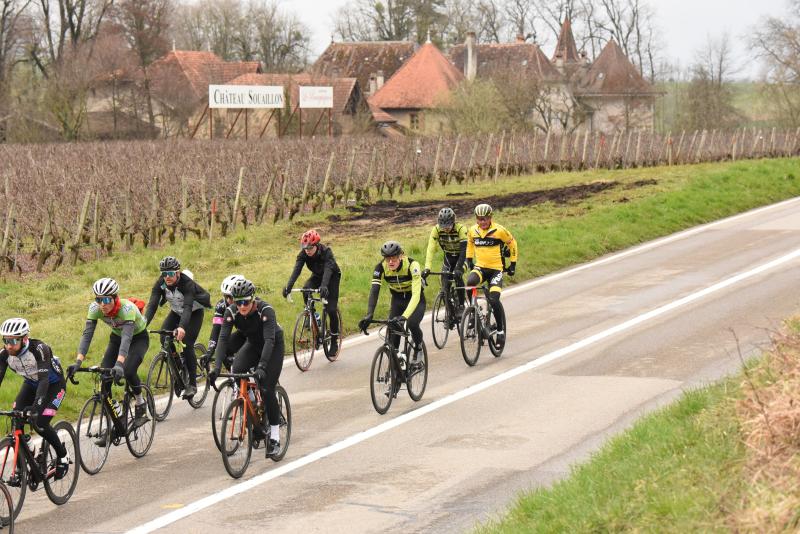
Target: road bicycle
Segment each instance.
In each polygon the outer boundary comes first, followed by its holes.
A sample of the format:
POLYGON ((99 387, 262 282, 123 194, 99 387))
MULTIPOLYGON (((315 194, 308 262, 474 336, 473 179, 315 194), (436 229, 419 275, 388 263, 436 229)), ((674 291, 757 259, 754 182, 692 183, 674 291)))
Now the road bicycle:
MULTIPOLYGON (((335 339, 330 330, 330 316, 327 309, 327 300, 314 295, 319 289, 296 288, 290 292, 301 292, 306 296, 304 308, 298 315, 294 327, 292 344, 294 359, 297 366, 301 371, 307 371, 311 364, 315 351, 321 347, 327 359, 332 362, 337 359, 341 349, 341 339, 335 339), (316 310, 316 303, 320 303, 322 314, 318 314, 316 310), (332 350, 333 341, 339 341, 336 345, 336 351, 332 350)), ((342 324, 341 311, 337 308, 336 312, 341 333, 342 324)), ((290 294, 286 299, 293 303, 290 294)))
POLYGON ((13 512, 14 507, 11 494, 6 484, 0 481, 0 531, 8 532, 10 534, 14 533, 15 518, 13 512))
MULTIPOLYGON (((188 384, 188 371, 182 356, 183 344, 175 339, 175 332, 170 330, 150 330, 150 334, 156 334, 162 336, 162 348, 152 360, 147 376, 146 383, 154 396, 166 398, 160 407, 156 407, 155 417, 158 422, 165 420, 171 409, 173 398, 181 393, 188 384)), ((208 394, 209 386, 207 378, 209 370, 208 365, 201 365, 199 361, 196 370, 196 377, 197 391, 195 395, 186 399, 191 406, 196 409, 202 406, 208 394)), ((199 347, 203 351, 199 354, 205 354, 205 347, 198 343, 193 346, 196 355, 199 347)))
MULTIPOLYGON (((94 366, 84 369, 78 369, 76 373, 92 373, 94 380, 94 393, 85 403, 80 412, 76 431, 80 454, 80 465, 87 474, 93 475, 99 472, 107 461, 110 445, 118 446, 124 439, 131 454, 137 458, 145 457, 153 442, 156 422, 155 411, 155 403, 150 389, 145 385, 141 385, 141 394, 145 397, 146 412, 146 421, 141 424, 136 424, 135 411, 136 397, 130 384, 125 380, 124 393, 121 402, 113 398, 110 385, 112 381, 113 369, 94 366), (105 393, 103 391, 105 382, 109 384, 105 393)), ((69 379, 74 385, 79 383, 74 376, 69 379)))
POLYGON ((422 398, 427 384, 428 370, 428 358, 427 349, 423 341, 420 353, 415 362, 411 353, 413 349, 409 331, 392 328, 390 321, 370 320, 368 324, 377 324, 382 325, 377 334, 385 341, 375 352, 370 371, 370 389, 373 406, 378 413, 382 415, 386 413, 403 384, 405 384, 410 398, 416 402, 422 398), (393 335, 401 336, 402 348, 399 352, 391 341, 393 335))
MULTIPOLYGON (((238 382, 237 395, 229 404, 222 418, 219 439, 223 463, 228 474, 234 478, 240 478, 248 467, 253 449, 258 441, 268 448, 269 428, 263 429, 266 417, 260 389, 255 381, 255 375, 251 373, 224 373, 219 376, 238 382), (254 438, 254 425, 259 425, 265 432, 264 437, 254 438)), ((291 408, 288 395, 281 385, 277 384, 275 390, 280 411, 279 434, 280 450, 266 456, 276 462, 281 460, 287 452, 291 435, 291 408)))
POLYGON ((459 330, 461 351, 464 359, 468 366, 476 365, 484 342, 488 343, 490 350, 495 357, 501 356, 505 344, 497 341, 497 334, 496 321, 493 321, 493 311, 488 299, 489 293, 489 286, 485 283, 479 286, 463 286, 469 296, 469 303, 466 307, 461 319, 461 325, 459 330), (482 295, 477 292, 481 289, 482 295))
MULTIPOLYGON (((80 458, 75 431, 70 423, 62 420, 52 426, 59 439, 66 449, 69 465, 66 474, 58 479, 56 475, 56 450, 43 438, 38 446, 32 443, 32 436, 24 431, 24 426, 29 423, 29 413, 18 410, 0 411, 0 416, 6 416, 11 419, 12 427, 11 433, 0 441, 0 480, 5 486, 11 498, 11 519, 16 519, 22 507, 28 489, 35 492, 42 483, 50 500, 57 505, 63 505, 70 499, 77 484, 79 472, 76 466, 80 458)), ((4 525, 10 521, 7 510, 3 509, 1 521, 4 525)))
POLYGON ((458 293, 458 288, 455 286, 453 273, 448 271, 430 272, 429 275, 441 275, 446 276, 450 279, 450 283, 442 286, 434 301, 431 321, 432 335, 435 346, 439 349, 444 349, 450 332, 453 328, 459 329, 461 316, 458 312, 460 304, 460 299, 458 293))

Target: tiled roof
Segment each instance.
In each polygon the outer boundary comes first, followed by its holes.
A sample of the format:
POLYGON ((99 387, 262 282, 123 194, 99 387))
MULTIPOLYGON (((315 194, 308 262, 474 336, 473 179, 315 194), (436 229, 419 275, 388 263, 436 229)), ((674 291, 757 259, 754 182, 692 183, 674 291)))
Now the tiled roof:
MULTIPOLYGON (((526 78, 548 81, 554 81, 559 79, 559 73, 536 44, 521 42, 513 43, 491 44, 481 44, 475 45, 477 64, 477 78, 505 77, 511 75, 520 75, 526 78)), ((450 48, 449 55, 451 60, 460 72, 464 72, 466 57, 466 45, 460 44, 450 48)))
POLYGON ((372 115, 374 121, 380 123, 395 123, 398 121, 394 117, 379 107, 369 103, 369 108, 372 115))
POLYGON ((261 71, 259 62, 225 62, 214 53, 201 51, 187 51, 173 50, 152 64, 151 70, 154 86, 156 92, 174 93, 176 87, 182 88, 184 94, 191 94, 197 101, 207 98, 209 84, 223 84, 234 78, 247 73, 257 73, 261 71))
POLYGON ((309 71, 314 74, 331 77, 352 77, 357 78, 361 88, 368 90, 370 76, 378 71, 383 71, 385 80, 389 78, 413 55, 415 48, 415 43, 406 41, 386 41, 382 42, 363 42, 331 43, 311 67, 309 71))
POLYGON ((566 63, 572 63, 580 61, 573 33, 571 29, 571 23, 569 19, 565 19, 563 23, 553 57, 553 62, 560 58, 566 63))
POLYGON ((308 73, 282 74, 278 73, 254 74, 245 74, 227 82, 231 85, 276 85, 288 87, 290 92, 290 99, 293 107, 299 100, 299 86, 333 86, 333 111, 339 113, 354 113, 356 101, 360 91, 357 80, 353 78, 330 78, 312 75, 308 73))
POLYGON ((373 95, 369 99, 369 103, 384 109, 421 109, 437 107, 464 78, 463 74, 451 64, 443 54, 431 43, 426 43, 373 95))
POLYGON ((629 60, 619 46, 614 40, 610 40, 603 49, 600 54, 588 70, 578 81, 577 94, 584 96, 624 95, 656 95, 661 93, 644 79, 637 69, 629 60))

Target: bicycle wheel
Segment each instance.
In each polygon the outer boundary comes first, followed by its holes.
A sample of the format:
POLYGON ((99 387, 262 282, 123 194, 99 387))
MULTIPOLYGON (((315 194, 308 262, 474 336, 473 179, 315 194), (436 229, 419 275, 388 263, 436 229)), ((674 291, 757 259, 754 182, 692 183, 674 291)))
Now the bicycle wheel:
POLYGON ((79 472, 77 466, 80 462, 76 433, 71 424, 66 421, 59 421, 53 428, 59 439, 66 449, 69 466, 66 475, 60 479, 55 479, 55 464, 57 455, 55 449, 46 441, 42 440, 42 446, 47 446, 45 457, 48 472, 44 482, 46 492, 51 501, 57 505, 63 505, 69 500, 73 493, 77 484, 79 472))
POLYGON ((439 292, 436 297, 434 302, 431 321, 432 334, 435 346, 439 349, 444 349, 449 334, 450 316, 444 292, 439 292))
MULTIPOLYGON (((492 335, 487 339, 489 348, 492 354, 496 357, 500 357, 502 353, 505 346, 505 341, 501 344, 497 342, 496 337, 497 337, 496 330, 496 323, 491 326, 492 335)), ((489 322, 492 323, 493 312, 490 311, 490 316, 489 322)), ((502 322, 505 324, 505 321, 502 322)))
POLYGON ((233 380, 228 379, 217 388, 212 404, 212 412, 211 416, 212 428, 212 432, 217 449, 221 451, 221 440, 220 436, 221 432, 223 418, 228 407, 237 395, 233 380))
POLYGON ((278 452, 270 456, 273 461, 277 462, 283 459, 288 449, 291 436, 291 408, 288 395, 284 388, 279 383, 276 387, 276 394, 280 411, 279 436, 280 448, 278 452))
POLYGON ((374 356, 370 373, 371 378, 370 385, 370 389, 373 406, 378 413, 382 415, 387 412, 395 395, 395 384, 396 378, 394 369, 392 363, 392 357, 389 349, 384 345, 377 350, 374 356))
POLYGON ((107 459, 111 442, 112 427, 110 418, 103 408, 102 399, 96 395, 87 400, 80 413, 76 429, 80 465, 87 474, 94 475, 101 470, 107 459))
POLYGON ((473 304, 466 308, 461 320, 460 337, 460 344, 462 355, 468 366, 473 366, 477 363, 481 348, 481 327, 478 309, 473 304))
POLYGON ((323 313, 322 334, 323 338, 322 345, 324 353, 327 359, 332 362, 336 360, 340 354, 342 341, 341 337, 342 325, 342 319, 341 312, 337 307, 336 314, 338 319, 339 329, 339 333, 336 338, 336 351, 331 351, 331 344, 334 338, 331 334, 330 327, 330 317, 326 309, 323 313))
POLYGON ((236 398, 228 407, 223 420, 221 438, 221 452, 223 463, 228 474, 234 478, 240 478, 248 467, 252 451, 252 424, 247 416, 244 401, 240 398, 236 398))
POLYGON ((13 511, 14 505, 12 496, 6 484, 0 482, 0 529, 13 534, 14 530, 14 516, 13 511))
POLYGON ((145 421, 137 425, 135 418, 135 413, 136 399, 134 395, 126 393, 124 411, 126 419, 126 443, 129 450, 134 457, 140 458, 147 454, 153 442, 156 422, 155 411, 155 403, 151 392, 147 386, 141 385, 141 392, 145 399, 146 405, 145 421))
MULTIPOLYGON (((198 360, 196 368, 196 379, 197 393, 191 398, 187 399, 190 406, 196 409, 201 407, 206 399, 210 388, 210 382, 207 380, 209 367, 205 363, 198 360)), ((205 347, 200 343, 196 343, 194 346, 195 354, 205 355, 206 351, 205 347)))
MULTIPOLYGON (((307 311, 302 311, 298 316, 294 327, 293 338, 293 353, 297 368, 304 372, 308 370, 312 362, 316 346, 314 333, 311 327, 313 320, 307 311)), ((316 326, 312 327, 316 330, 316 326)))
POLYGON ((146 385, 154 396, 165 397, 162 401, 164 403, 160 408, 156 406, 155 417, 156 421, 162 421, 167 417, 172 405, 174 394, 172 370, 167 359, 167 355, 164 351, 160 351, 154 358, 149 369, 146 381, 146 385))
POLYGON ((14 520, 18 515, 24 502, 27 488, 27 469, 21 453, 17 458, 17 466, 14 465, 15 451, 15 440, 11 437, 5 437, 0 442, 0 482, 5 484, 11 496, 13 515, 14 520))
POLYGON ((420 360, 415 363, 410 363, 407 372, 406 381, 408 393, 411 399, 416 402, 421 399, 426 389, 428 374, 428 358, 426 345, 423 340, 422 345, 422 355, 420 360))

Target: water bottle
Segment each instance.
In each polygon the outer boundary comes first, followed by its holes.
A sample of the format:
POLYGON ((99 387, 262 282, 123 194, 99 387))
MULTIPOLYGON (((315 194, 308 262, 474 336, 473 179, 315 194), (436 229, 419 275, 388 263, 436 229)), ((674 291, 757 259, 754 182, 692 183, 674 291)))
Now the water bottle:
POLYGON ((318 327, 319 328, 321 328, 321 319, 319 313, 315 311, 314 314, 315 320, 318 327))
POLYGON ((400 365, 401 370, 405 371, 406 367, 406 354, 402 352, 401 351, 398 355, 399 367, 400 365))
POLYGON ((248 388, 248 395, 251 402, 251 403, 255 404, 256 400, 254 392, 254 390, 250 388, 248 388))
POLYGON ((112 405, 114 412, 117 417, 120 417, 122 414, 122 408, 118 401, 116 399, 112 399, 112 405))

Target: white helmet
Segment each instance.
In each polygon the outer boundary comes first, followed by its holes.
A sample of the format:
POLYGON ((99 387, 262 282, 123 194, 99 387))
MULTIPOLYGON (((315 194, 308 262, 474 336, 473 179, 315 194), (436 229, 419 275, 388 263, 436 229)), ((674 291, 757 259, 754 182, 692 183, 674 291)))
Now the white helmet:
POLYGON ((220 287, 221 291, 224 296, 231 296, 234 283, 240 280, 245 280, 244 276, 240 274, 235 274, 227 277, 223 280, 220 287))
POLYGON ((30 331, 29 323, 23 318, 11 318, 4 321, 0 327, 0 335, 5 336, 16 337, 28 335, 30 331))
POLYGON ((116 296, 119 292, 119 287, 118 283, 114 280, 110 278, 102 278, 93 283, 93 291, 96 296, 116 296))

